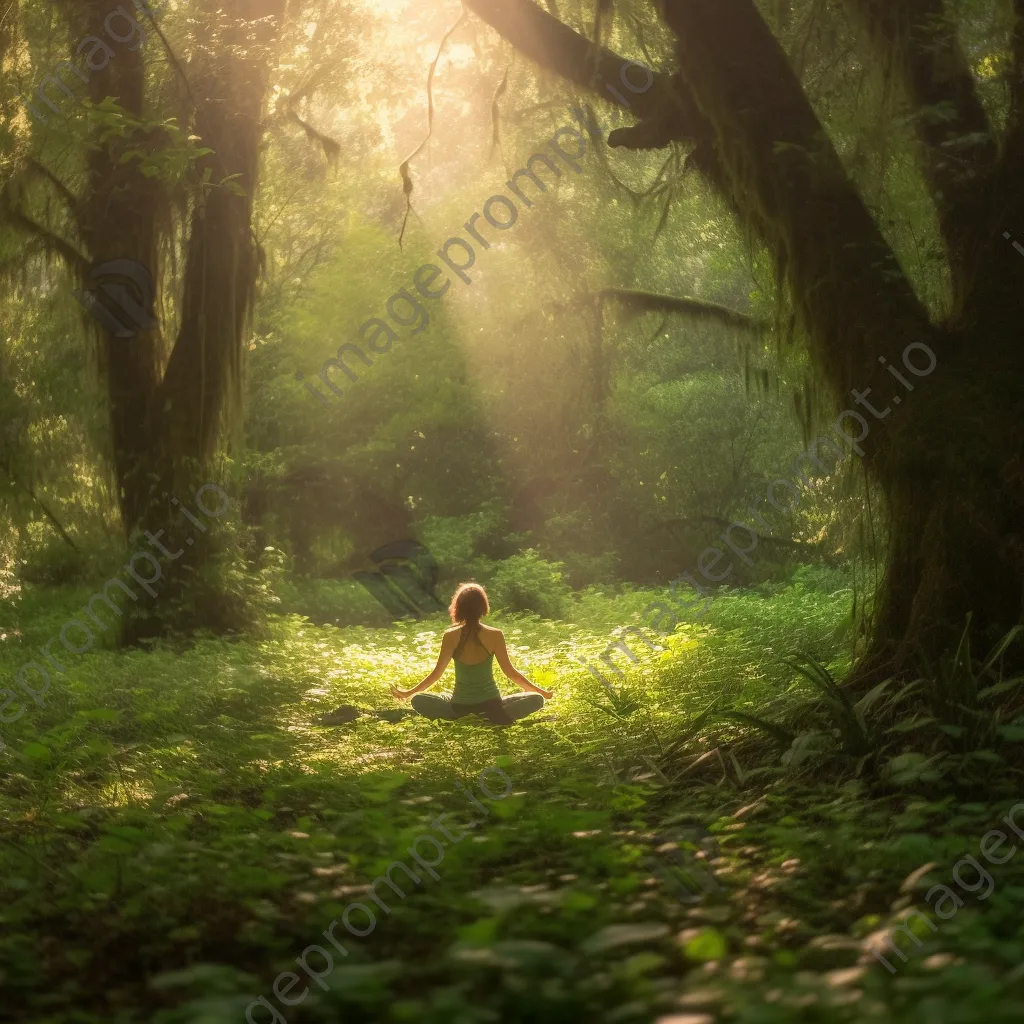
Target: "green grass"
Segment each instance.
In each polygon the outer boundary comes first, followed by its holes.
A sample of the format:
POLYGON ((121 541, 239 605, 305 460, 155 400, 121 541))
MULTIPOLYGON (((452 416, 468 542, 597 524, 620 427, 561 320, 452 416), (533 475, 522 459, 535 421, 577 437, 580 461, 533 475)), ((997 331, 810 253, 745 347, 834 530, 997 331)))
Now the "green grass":
MULTIPOLYGON (((849 662, 848 595, 832 577, 808 575, 782 590, 718 596, 703 622, 681 625, 660 654, 631 641, 639 666, 616 654, 635 711, 620 720, 599 707, 605 691, 574 658, 598 656, 617 626, 634 624, 653 593, 587 594, 575 602, 568 622, 499 617, 516 663, 539 684, 555 689, 551 721, 497 732, 463 722, 435 725, 419 719, 321 729, 315 717, 342 703, 389 707, 388 684, 412 685, 434 664, 440 621, 383 628, 316 626, 294 615, 271 620, 264 636, 67 657, 68 675, 56 678, 47 703, 6 728, 0 852, 0 1018, 50 1024, 241 1024, 247 1004, 263 995, 292 1022, 646 1021, 689 1011, 742 1022, 1019 1020, 1024 935, 1017 910, 1024 888, 1024 855, 992 870, 996 888, 986 902, 972 898, 891 976, 860 948, 863 937, 884 927, 901 898, 903 879, 930 860, 940 882, 1014 801, 1020 772, 1007 768, 975 797, 926 781, 902 788, 855 778, 852 770, 789 773, 763 738, 737 720, 706 719, 687 744, 676 742, 711 703, 783 721, 800 714, 815 692, 781 658, 806 648, 839 674, 849 662), (350 954, 299 1006, 284 1008, 271 986, 387 865, 443 812, 462 825, 476 812, 459 788, 495 764, 510 776, 514 788, 465 840, 449 845, 435 881, 425 878, 362 939, 337 930, 350 954), (667 880, 694 856, 678 829, 699 822, 719 838, 718 890, 695 905, 674 899, 667 880), (683 774, 694 753, 725 750, 683 774)), ((87 595, 27 599, 15 628, 38 644, 53 634, 87 595)), ((29 654, 8 636, 0 656, 8 679, 29 654)))

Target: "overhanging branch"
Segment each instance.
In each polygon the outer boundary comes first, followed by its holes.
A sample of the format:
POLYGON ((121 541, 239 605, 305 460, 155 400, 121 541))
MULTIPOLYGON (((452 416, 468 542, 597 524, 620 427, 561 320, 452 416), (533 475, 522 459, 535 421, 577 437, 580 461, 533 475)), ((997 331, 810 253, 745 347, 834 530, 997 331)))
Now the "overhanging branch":
POLYGON ((582 312, 608 300, 617 301, 630 310, 640 312, 655 311, 667 314, 679 314, 714 319, 723 325, 759 334, 770 329, 772 325, 721 305, 685 296, 676 296, 647 291, 612 287, 593 292, 584 292, 568 300, 551 300, 510 325, 513 332, 538 313, 582 312))
MULTIPOLYGON (((464 0, 464 6, 489 24, 522 54, 544 69, 552 72, 618 106, 624 106, 605 87, 596 84, 595 71, 605 81, 618 87, 620 72, 627 59, 602 46, 595 49, 592 42, 529 0, 464 0)), ((671 76, 655 73, 651 88, 630 98, 631 109, 638 117, 645 118, 657 115, 668 102, 671 91, 671 76)))
POLYGON ((56 515, 31 487, 17 476, 8 465, 0 462, 0 469, 5 473, 15 486, 25 491, 29 496, 40 508, 65 543, 73 549, 76 553, 81 554, 80 550, 65 529, 56 515))
MULTIPOLYGON (((726 530, 736 522, 712 515, 699 514, 691 517, 677 517, 661 520, 655 524, 654 530, 663 529, 672 530, 675 526, 694 527, 702 525, 709 525, 726 530)), ((744 523, 744 528, 749 530, 762 544, 788 548, 817 555, 824 553, 821 542, 803 541, 760 534, 744 523)))
POLYGON ((26 164, 28 172, 38 174, 50 182, 67 205, 69 212, 76 216, 79 204, 79 198, 62 180, 40 161, 33 156, 26 164))
MULTIPOLYGON (((464 0, 465 6, 496 30, 522 54, 546 70, 554 73, 609 103, 627 110, 640 120, 640 124, 611 132, 609 146, 629 148, 663 148, 675 141, 694 141, 700 148, 713 138, 710 124, 696 108, 689 90, 679 77, 653 72, 652 86, 642 93, 630 94, 625 105, 606 86, 611 85, 622 95, 620 73, 630 60, 602 46, 595 47, 593 42, 571 28, 530 0, 464 0)), ((703 171, 708 160, 695 162, 703 171)))
POLYGON ((15 228, 29 235, 38 242, 41 248, 62 258, 70 269, 84 276, 89 272, 90 266, 88 258, 77 250, 73 245, 23 213, 11 199, 10 195, 4 194, 0 198, 3 204, 5 218, 15 228))
POLYGON ((710 318, 727 326, 756 333, 766 332, 771 325, 724 306, 684 296, 674 296, 638 290, 607 288, 596 293, 600 300, 615 299, 632 311, 654 311, 710 318))

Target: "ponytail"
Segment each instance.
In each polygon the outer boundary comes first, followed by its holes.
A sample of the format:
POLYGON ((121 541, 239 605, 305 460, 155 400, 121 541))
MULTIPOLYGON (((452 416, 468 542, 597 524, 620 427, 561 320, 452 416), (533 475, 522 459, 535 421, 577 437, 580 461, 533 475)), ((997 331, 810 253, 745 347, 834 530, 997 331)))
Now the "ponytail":
POLYGON ((459 643, 455 651, 460 650, 471 635, 479 641, 480 619, 489 613, 489 602, 484 588, 478 584, 470 582, 459 585, 454 594, 449 607, 450 618, 453 624, 461 624, 462 628, 459 643))

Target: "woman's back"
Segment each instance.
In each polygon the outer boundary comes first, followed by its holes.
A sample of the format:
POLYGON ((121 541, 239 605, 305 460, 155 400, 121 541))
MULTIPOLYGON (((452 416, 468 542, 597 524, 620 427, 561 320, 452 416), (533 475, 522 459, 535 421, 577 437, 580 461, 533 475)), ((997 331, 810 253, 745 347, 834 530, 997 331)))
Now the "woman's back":
POLYGON ((445 631, 435 668, 415 688, 403 691, 392 685, 391 692, 398 699, 412 698, 414 709, 426 717, 435 720, 454 720, 473 714, 482 715, 494 725, 506 726, 538 710, 552 694, 536 686, 512 665, 503 633, 498 629, 483 625, 480 620, 490 611, 486 592, 478 583, 462 583, 456 590, 448 609, 453 627, 445 631), (452 698, 427 694, 423 691, 438 682, 453 660, 456 681, 452 698), (529 692, 502 697, 494 680, 493 665, 495 659, 508 679, 529 692))
POLYGON ((455 627, 462 634, 453 655, 456 681, 452 698, 453 703, 470 704, 501 697, 493 673, 494 652, 484 641, 487 635, 501 632, 478 623, 475 628, 468 626, 455 627))

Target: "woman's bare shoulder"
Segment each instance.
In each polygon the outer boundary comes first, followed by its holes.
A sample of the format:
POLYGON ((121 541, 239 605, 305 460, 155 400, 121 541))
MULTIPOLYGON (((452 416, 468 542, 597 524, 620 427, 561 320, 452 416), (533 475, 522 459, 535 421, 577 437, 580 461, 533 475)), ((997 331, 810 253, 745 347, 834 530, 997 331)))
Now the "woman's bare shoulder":
POLYGON ((503 636, 502 632, 500 629, 481 623, 479 628, 481 633, 488 635, 496 639, 503 636))
POLYGON ((456 625, 448 628, 444 631, 443 636, 447 637, 455 635, 461 633, 462 627, 461 625, 456 625))

